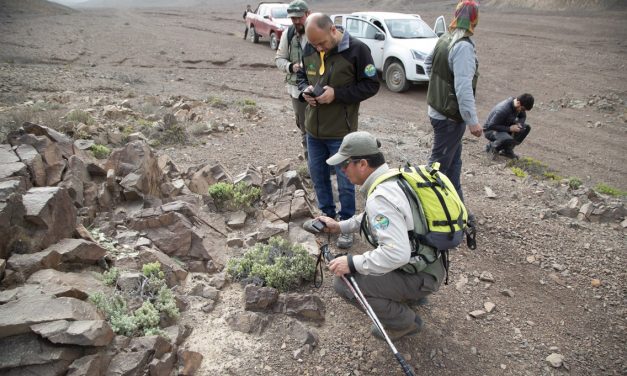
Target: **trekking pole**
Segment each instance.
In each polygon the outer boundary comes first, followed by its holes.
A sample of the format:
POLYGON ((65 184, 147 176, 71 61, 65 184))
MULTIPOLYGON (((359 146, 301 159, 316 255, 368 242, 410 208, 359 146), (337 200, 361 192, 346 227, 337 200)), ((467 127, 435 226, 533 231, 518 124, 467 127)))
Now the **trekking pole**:
MULTIPOLYGON (((378 318, 367 301, 356 282, 353 276, 349 275, 350 282, 343 274, 341 278, 348 287, 353 295, 360 304, 366 313, 373 322, 377 328, 382 334, 384 338, 394 355, 396 359, 400 364, 405 376, 415 376, 415 375, 410 367, 406 362, 403 356, 398 351, 384 329, 378 318)), ((326 261, 329 262, 333 259, 327 243, 320 248, 320 250, 326 261)))

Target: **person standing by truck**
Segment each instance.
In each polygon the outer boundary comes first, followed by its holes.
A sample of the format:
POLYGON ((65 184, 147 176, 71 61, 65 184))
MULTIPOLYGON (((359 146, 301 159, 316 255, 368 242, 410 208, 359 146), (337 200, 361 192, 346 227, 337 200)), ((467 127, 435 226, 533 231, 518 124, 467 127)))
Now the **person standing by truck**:
POLYGON ((286 12, 292 21, 293 25, 289 27, 287 31, 282 34, 275 58, 275 64, 279 70, 286 73, 285 79, 287 91, 290 96, 297 126, 301 132, 302 140, 301 142, 305 152, 305 157, 307 160, 307 147, 305 125, 305 111, 308 103, 299 101, 300 91, 297 85, 297 77, 296 73, 301 69, 301 61, 303 54, 303 48, 307 43, 307 39, 305 33, 305 22, 310 13, 309 7, 305 1, 301 0, 294 0, 289 5, 286 12))
MULTIPOLYGON (((243 14, 243 18, 246 22, 246 19, 247 13, 252 12, 253 12, 250 4, 248 4, 243 14)), ((245 40, 247 39, 248 31, 248 24, 246 23, 243 39, 245 40)))

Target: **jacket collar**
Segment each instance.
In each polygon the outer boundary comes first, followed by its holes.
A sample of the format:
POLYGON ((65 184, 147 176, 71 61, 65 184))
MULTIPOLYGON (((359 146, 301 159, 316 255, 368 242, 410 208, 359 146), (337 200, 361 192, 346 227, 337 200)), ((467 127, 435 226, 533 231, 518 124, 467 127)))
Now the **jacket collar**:
POLYGON ((360 188, 359 191, 363 196, 365 198, 367 198, 367 194, 370 188, 377 178, 386 173, 389 169, 388 163, 384 163, 371 173, 371 174, 360 188))

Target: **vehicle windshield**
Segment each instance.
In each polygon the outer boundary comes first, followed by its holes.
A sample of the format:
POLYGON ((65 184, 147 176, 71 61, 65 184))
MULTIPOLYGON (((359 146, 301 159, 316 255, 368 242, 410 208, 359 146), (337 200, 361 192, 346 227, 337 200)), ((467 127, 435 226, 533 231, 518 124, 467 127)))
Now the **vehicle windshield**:
POLYGON ((272 8, 271 13, 272 18, 288 18, 287 12, 287 8, 288 6, 286 3, 285 6, 276 7, 272 8))
POLYGON ((421 20, 416 18, 417 19, 386 19, 385 22, 390 33, 393 38, 404 39, 427 38, 438 38, 435 33, 426 23, 421 20))

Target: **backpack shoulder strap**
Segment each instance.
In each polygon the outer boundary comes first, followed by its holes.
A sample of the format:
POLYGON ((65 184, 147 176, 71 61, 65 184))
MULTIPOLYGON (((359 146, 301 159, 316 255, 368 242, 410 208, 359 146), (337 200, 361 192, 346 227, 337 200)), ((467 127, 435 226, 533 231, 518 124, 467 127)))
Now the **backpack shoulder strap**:
POLYGON ((368 191, 367 196, 371 196, 370 195, 379 184, 389 179, 390 178, 401 174, 401 173, 400 169, 390 169, 390 170, 383 174, 377 178, 375 180, 370 187, 368 191))
POLYGON ((291 53, 291 44, 292 40, 295 35, 295 27, 296 26, 292 25, 288 28, 287 33, 288 52, 288 57, 291 53))

